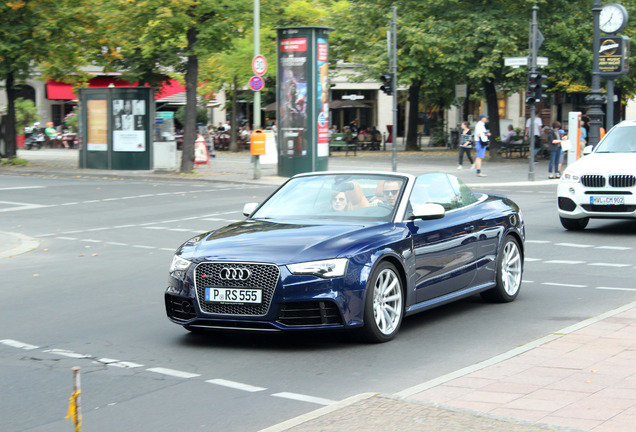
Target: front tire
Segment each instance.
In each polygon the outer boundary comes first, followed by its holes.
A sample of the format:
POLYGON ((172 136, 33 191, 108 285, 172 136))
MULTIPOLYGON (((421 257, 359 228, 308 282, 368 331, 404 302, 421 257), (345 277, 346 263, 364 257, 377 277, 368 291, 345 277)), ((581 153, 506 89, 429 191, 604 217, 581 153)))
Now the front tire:
POLYGON ((481 293, 482 298, 488 301, 500 303, 512 302, 517 297, 521 285, 523 269, 523 258, 519 244, 516 239, 511 236, 507 236, 504 240, 503 244, 497 258, 497 265, 496 286, 489 290, 481 293))
POLYGON ((560 217, 560 221, 563 227, 568 230, 575 231, 579 231, 585 229, 589 222, 589 218, 576 219, 572 219, 560 217))
POLYGON ((404 313, 404 293, 401 278, 395 266, 386 260, 377 266, 367 284, 364 313, 364 326, 361 330, 362 335, 368 342, 380 343, 392 340, 399 330, 404 313))

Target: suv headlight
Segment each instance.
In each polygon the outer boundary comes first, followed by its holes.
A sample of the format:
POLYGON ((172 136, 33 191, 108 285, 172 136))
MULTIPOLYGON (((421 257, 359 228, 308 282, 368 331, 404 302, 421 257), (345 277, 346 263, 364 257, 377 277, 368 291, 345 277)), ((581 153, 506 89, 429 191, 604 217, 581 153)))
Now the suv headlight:
POLYGON ((313 275, 324 278, 329 278, 340 277, 344 275, 347 267, 348 259, 346 258, 337 258, 334 259, 315 261, 292 264, 288 264, 287 267, 292 274, 301 275, 313 275))
POLYGON ((580 180, 580 176, 574 172, 570 170, 566 169, 564 173, 561 177, 561 181, 567 183, 578 183, 580 180))
POLYGON ((192 264, 191 261, 185 259, 180 256, 176 255, 174 255, 171 263, 169 273, 173 273, 176 271, 184 271, 192 264))

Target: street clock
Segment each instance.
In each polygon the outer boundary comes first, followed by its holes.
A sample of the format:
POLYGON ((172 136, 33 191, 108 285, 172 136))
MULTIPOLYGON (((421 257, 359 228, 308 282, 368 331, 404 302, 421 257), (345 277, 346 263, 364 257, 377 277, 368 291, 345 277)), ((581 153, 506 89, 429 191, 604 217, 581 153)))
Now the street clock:
POLYGON ((599 26, 600 30, 608 34, 615 34, 624 29, 628 20, 628 12, 623 5, 614 3, 610 3, 603 5, 600 13, 599 26))

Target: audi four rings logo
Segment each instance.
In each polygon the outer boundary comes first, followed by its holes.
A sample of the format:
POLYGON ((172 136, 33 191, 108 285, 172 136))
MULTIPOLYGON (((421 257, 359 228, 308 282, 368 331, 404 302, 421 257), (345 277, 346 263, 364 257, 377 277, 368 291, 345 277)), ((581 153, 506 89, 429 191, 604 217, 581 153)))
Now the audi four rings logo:
POLYGON ((221 269, 219 276, 221 280, 227 280, 242 281, 246 280, 250 277, 251 273, 249 269, 245 268, 228 268, 226 267, 221 269))

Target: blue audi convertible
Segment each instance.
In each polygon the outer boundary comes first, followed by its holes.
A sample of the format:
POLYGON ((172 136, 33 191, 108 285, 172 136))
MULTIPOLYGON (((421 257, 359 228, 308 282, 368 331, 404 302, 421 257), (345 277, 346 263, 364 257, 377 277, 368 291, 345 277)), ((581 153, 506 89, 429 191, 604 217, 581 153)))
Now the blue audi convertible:
POLYGON ((246 204, 243 211, 246 219, 217 230, 203 233, 187 241, 178 248, 171 263, 165 305, 169 319, 193 332, 208 329, 242 329, 268 331, 353 330, 371 342, 386 342, 395 337, 404 317, 478 293, 486 300, 501 303, 513 301, 519 295, 523 272, 525 231, 522 213, 514 202, 502 195, 474 192, 456 177, 441 172, 416 176, 407 174, 368 172, 319 172, 296 175, 290 179, 261 204, 246 204))

